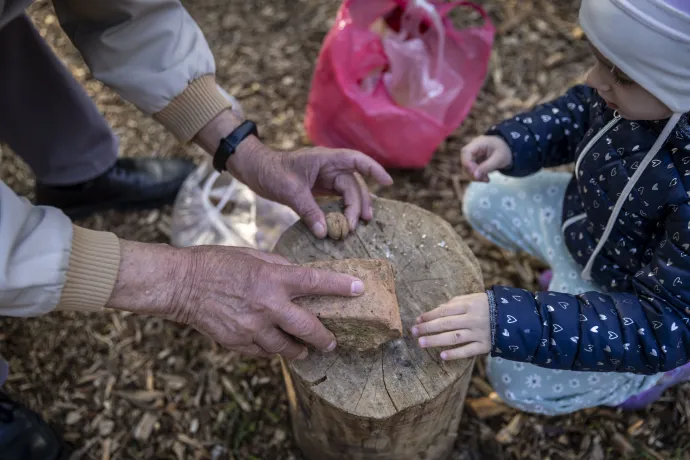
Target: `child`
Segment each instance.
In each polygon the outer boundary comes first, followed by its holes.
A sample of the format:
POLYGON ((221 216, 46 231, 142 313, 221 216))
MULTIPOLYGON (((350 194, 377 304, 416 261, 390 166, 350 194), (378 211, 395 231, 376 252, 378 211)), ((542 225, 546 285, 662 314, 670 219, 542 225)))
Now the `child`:
POLYGON ((574 87, 564 96, 492 128, 487 134, 472 141, 462 152, 462 162, 475 179, 490 184, 473 183, 464 199, 465 215, 477 231, 496 244, 508 249, 526 251, 548 263, 553 271, 552 292, 531 293, 521 289, 497 286, 482 294, 461 297, 421 316, 412 331, 422 347, 444 347, 442 359, 465 358, 489 352, 488 375, 498 394, 511 406, 536 413, 560 414, 600 405, 638 409, 656 400, 667 387, 690 378, 690 311, 690 130, 687 113, 690 109, 690 2, 682 0, 582 0, 579 19, 597 59, 585 86, 574 87), (537 171, 575 162, 575 174, 537 171))

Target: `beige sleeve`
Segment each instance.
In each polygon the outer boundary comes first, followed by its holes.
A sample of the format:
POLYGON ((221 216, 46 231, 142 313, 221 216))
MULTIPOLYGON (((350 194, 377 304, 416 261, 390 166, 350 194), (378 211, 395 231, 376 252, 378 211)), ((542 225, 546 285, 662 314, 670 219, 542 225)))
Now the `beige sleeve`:
POLYGON ((54 0, 55 9, 62 27, 80 52, 94 77, 115 90, 118 94, 161 123, 181 141, 188 142, 210 121, 222 111, 231 107, 231 103, 218 88, 215 78, 215 61, 202 31, 178 0, 54 0))
POLYGON ((29 317, 43 315, 55 309, 93 311, 102 309, 108 301, 118 276, 120 260, 119 240, 111 233, 91 231, 75 227, 64 213, 54 208, 34 206, 27 200, 16 195, 9 187, 0 182, 0 316, 29 317))

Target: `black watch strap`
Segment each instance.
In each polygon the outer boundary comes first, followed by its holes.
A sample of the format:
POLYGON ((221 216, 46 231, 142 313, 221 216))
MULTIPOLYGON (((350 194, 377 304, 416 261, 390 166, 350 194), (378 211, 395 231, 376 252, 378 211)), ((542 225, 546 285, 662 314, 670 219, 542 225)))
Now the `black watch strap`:
POLYGON ((242 123, 227 136, 221 140, 218 148, 213 157, 213 165, 216 170, 222 173, 227 169, 226 166, 227 162, 232 154, 234 154, 237 148, 241 142, 251 135, 258 137, 258 133, 256 125, 254 122, 247 120, 242 123))

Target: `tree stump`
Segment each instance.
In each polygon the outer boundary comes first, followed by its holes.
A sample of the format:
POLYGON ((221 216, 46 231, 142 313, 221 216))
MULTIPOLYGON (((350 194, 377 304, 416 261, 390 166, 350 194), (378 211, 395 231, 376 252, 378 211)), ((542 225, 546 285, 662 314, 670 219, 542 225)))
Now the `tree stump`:
MULTIPOLYGON (((403 338, 386 343, 374 351, 360 352, 338 348, 333 353, 321 353, 312 349, 306 361, 283 362, 283 372, 286 383, 295 440, 309 460, 438 460, 446 458, 453 448, 474 363, 474 359, 443 362, 439 357, 439 350, 421 350, 409 332, 417 316, 459 295, 481 292, 484 286, 478 262, 467 246, 448 223, 439 217, 413 205, 377 198, 374 202, 374 221, 361 226, 342 241, 316 239, 300 221, 290 228, 277 243, 276 251, 294 263, 307 263, 319 260, 361 258, 385 258, 393 263, 396 274, 396 290, 404 331, 403 338)), ((341 202, 331 202, 323 206, 324 212, 341 211, 341 202)))

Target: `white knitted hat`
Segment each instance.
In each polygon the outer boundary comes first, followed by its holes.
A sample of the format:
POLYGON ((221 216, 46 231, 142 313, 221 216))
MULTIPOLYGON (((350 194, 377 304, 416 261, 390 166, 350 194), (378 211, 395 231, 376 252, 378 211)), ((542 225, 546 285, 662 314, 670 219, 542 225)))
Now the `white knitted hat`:
POLYGON ((582 0, 579 16, 581 26, 588 38, 599 51, 618 68, 633 80, 659 99, 675 113, 684 113, 690 111, 690 0, 582 0))

